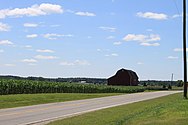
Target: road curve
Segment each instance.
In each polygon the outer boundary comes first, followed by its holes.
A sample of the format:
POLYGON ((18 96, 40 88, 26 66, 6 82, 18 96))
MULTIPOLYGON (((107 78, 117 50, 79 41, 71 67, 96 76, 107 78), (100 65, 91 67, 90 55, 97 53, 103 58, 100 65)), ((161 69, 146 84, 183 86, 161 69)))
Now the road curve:
POLYGON ((160 91, 156 92, 146 92, 142 93, 128 94, 116 96, 113 96, 98 98, 81 100, 64 102, 56 103, 45 104, 30 106, 20 107, 16 108, 2 109, 0 111, 0 125, 27 125, 43 123, 43 122, 55 120, 61 118, 71 117, 72 116, 88 112, 102 109, 117 106, 136 102, 155 98, 172 94, 182 92, 180 91, 160 91))

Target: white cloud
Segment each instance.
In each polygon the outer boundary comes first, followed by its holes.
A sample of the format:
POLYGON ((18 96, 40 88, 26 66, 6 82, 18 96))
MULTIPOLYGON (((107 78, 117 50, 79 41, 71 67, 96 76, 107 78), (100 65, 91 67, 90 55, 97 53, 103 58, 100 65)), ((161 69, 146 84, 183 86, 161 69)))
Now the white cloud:
POLYGON ((49 34, 44 34, 43 37, 51 40, 55 40, 59 37, 73 37, 73 35, 71 34, 63 35, 65 34, 59 34, 51 33, 47 33, 49 34))
POLYGON ((4 24, 0 22, 0 31, 9 31, 10 30, 10 26, 6 24, 4 24))
POLYGON ((63 10, 61 6, 56 4, 43 3, 39 5, 37 5, 37 4, 30 7, 24 8, 7 9, 4 9, 0 10, 0 18, 2 19, 8 17, 16 17, 31 16, 37 16, 50 14, 55 13, 63 13, 63 10))
POLYGON ((160 44, 158 43, 140 43, 140 45, 145 46, 160 46, 160 44))
POLYGON ((154 31, 152 29, 147 29, 146 31, 150 32, 154 31))
POLYGON ((84 60, 76 60, 74 63, 77 65, 91 65, 88 61, 84 60))
POLYGON ((24 23, 23 26, 26 27, 37 27, 38 25, 39 24, 31 23, 24 23))
POLYGON ((88 12, 77 12, 74 14, 81 16, 96 16, 96 14, 88 12))
POLYGON ((4 64, 4 66, 11 67, 17 66, 14 64, 4 64))
POLYGON ((88 61, 84 60, 76 60, 73 62, 69 62, 65 61, 60 63, 60 65, 67 66, 72 66, 76 65, 87 66, 91 65, 88 61))
POLYGON ((158 46, 161 44, 157 43, 150 43, 148 42, 160 41, 161 39, 159 35, 155 34, 145 35, 141 34, 135 35, 137 34, 130 34, 126 35, 123 39, 125 41, 133 41, 140 42, 140 45, 145 46, 158 46))
POLYGON ((116 56, 114 57, 120 56, 116 53, 112 53, 111 56, 116 56))
POLYGON ((156 34, 145 35, 141 34, 135 35, 137 34, 130 34, 126 35, 123 39, 125 41, 133 41, 144 42, 148 42, 157 41, 161 40, 160 36, 156 34))
POLYGON ((54 4, 53 4, 44 3, 40 5, 39 8, 39 9, 48 14, 53 13, 62 13, 63 11, 62 7, 60 5, 54 4))
POLYGON ((35 38, 39 36, 36 34, 31 34, 26 36, 28 38, 35 38))
POLYGON ((0 53, 3 53, 5 51, 2 49, 0 49, 0 53))
POLYGON ((72 66, 76 64, 70 62, 64 61, 65 62, 61 62, 60 65, 67 66, 72 66))
MULTIPOLYGON (((183 49, 181 48, 175 48, 174 51, 177 52, 183 52, 183 49)), ((186 51, 188 51, 188 48, 186 48, 186 51)))
POLYGON ((107 54, 104 56, 109 57, 115 57, 120 56, 116 53, 111 53, 113 54, 107 54))
POLYGON ((46 53, 54 53, 54 51, 53 50, 45 49, 40 49, 36 50, 37 52, 46 53))
POLYGON ((147 38, 146 42, 159 41, 161 40, 160 36, 156 34, 150 34, 150 36, 148 36, 148 40, 147 38))
POLYGON ((33 59, 24 59, 20 61, 28 63, 34 63, 39 62, 37 60, 33 59))
POLYGON ((55 56, 46 56, 40 55, 36 55, 35 58, 38 59, 43 59, 50 60, 57 59, 57 57, 55 56))
POLYGON ((103 26, 99 27, 99 28, 105 31, 114 32, 116 31, 116 28, 112 27, 108 27, 103 26))
POLYGON ((182 15, 178 14, 176 14, 171 17, 174 18, 182 17, 182 15))
POLYGON ((27 45, 23 47, 27 48, 32 48, 32 46, 30 45, 27 45))
POLYGON ((147 36, 145 35, 140 34, 138 35, 133 34, 129 34, 127 35, 122 39, 125 41, 135 41, 142 42, 146 41, 147 36))
POLYGON ((178 57, 174 56, 169 56, 166 58, 171 59, 178 59, 178 57))
POLYGON ((103 51, 101 49, 97 49, 98 53, 99 52, 103 51))
POLYGON ((147 12, 143 13, 144 12, 138 12, 137 15, 139 17, 151 19, 160 20, 164 20, 168 19, 168 16, 166 14, 160 13, 147 12))
POLYGON ((141 62, 137 62, 138 65, 143 65, 145 63, 141 62))
POLYGON ((112 43, 115 45, 121 45, 123 43, 119 41, 112 43))
POLYGON ((0 45, 13 45, 13 43, 11 41, 7 40, 1 40, 0 43, 0 45))
POLYGON ((98 48, 97 51, 100 52, 109 52, 111 50, 107 49, 102 49, 98 48))
POLYGON ((62 25, 55 24, 54 25, 50 25, 50 27, 60 27, 62 25))

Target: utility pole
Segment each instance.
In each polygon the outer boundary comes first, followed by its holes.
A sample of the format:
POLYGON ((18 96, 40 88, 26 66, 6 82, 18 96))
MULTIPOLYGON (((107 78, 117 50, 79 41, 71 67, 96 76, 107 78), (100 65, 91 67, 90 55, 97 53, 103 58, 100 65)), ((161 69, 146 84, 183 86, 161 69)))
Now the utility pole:
POLYGON ((172 86, 174 74, 172 72, 171 81, 171 86, 172 86))
POLYGON ((187 64, 186 49, 186 0, 183 0, 183 50, 184 64, 184 98, 187 98, 187 64))

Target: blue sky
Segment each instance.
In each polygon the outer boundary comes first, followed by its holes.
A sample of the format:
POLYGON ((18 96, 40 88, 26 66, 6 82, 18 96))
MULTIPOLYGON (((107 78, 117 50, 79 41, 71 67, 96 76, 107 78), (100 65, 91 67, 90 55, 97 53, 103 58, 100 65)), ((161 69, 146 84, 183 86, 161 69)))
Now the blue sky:
POLYGON ((139 76, 140 80, 156 79, 157 80, 170 80, 172 72, 174 75, 175 79, 182 79, 182 1, 176 0, 154 0, 150 1, 146 0, 95 0, 91 1, 87 0, 27 0, 15 0, 13 1, 3 1, 0 5, 0 63, 1 75, 39 76, 46 77, 90 77, 107 78, 115 74, 116 71, 122 68, 134 70, 139 76))

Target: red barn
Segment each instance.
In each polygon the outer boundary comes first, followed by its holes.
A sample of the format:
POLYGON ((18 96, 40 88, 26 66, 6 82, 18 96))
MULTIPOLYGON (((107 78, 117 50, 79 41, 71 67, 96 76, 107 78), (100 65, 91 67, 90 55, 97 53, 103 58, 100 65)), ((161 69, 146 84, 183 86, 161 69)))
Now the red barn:
POLYGON ((138 76, 137 75, 134 71, 125 69, 122 69, 118 70, 116 74, 113 76, 109 78, 108 78, 107 82, 108 80, 108 85, 115 85, 130 86, 137 86, 139 82, 138 80, 138 76))

